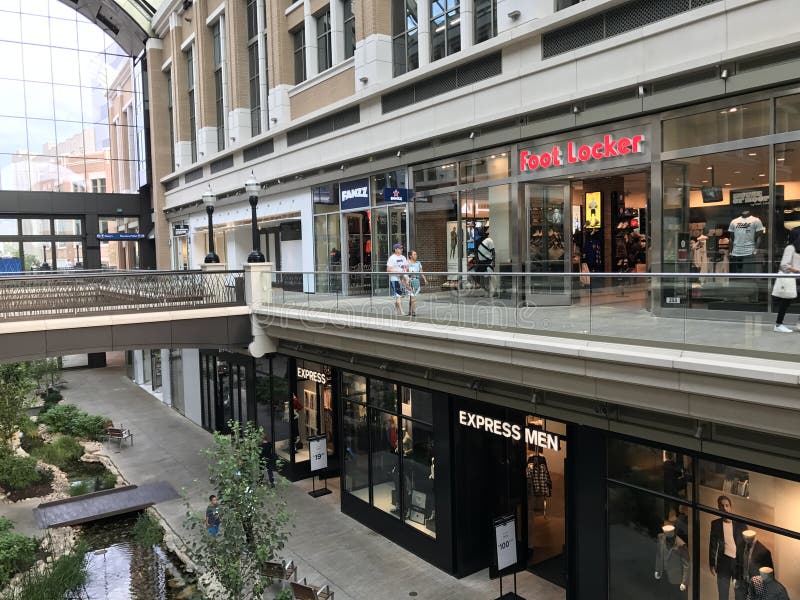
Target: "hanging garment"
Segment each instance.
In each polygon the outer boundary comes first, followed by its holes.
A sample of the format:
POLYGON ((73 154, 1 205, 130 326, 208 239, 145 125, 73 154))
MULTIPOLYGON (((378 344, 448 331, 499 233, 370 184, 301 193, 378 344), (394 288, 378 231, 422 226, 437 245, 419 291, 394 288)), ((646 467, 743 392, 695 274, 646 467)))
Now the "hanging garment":
POLYGON ((542 456, 534 456, 532 462, 529 462, 526 468, 526 474, 529 493, 534 496, 552 497, 552 481, 547 464, 546 459, 542 456))

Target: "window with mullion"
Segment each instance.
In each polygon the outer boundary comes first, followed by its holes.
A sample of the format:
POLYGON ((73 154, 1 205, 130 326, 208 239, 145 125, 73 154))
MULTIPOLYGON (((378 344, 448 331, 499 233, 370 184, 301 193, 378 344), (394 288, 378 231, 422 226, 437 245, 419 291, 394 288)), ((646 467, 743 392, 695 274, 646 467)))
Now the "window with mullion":
POLYGON ((299 84, 306 79, 305 52, 305 34, 304 27, 300 26, 299 28, 291 33, 293 40, 294 68, 295 84, 299 84))
POLYGON ((169 131, 171 170, 175 170, 175 160, 174 149, 175 151, 174 121, 172 79, 172 73, 171 69, 166 71, 167 105, 169 131))
POLYGON ((251 126, 251 135, 255 136, 261 133, 260 110, 260 79, 258 53, 258 35, 257 12, 257 4, 256 0, 248 0, 247 7, 248 49, 248 71, 251 126))
POLYGON ((476 44, 491 39, 497 35, 497 0, 475 0, 475 12, 474 35, 476 44))
POLYGON ((356 44, 355 33, 355 17, 353 5, 354 0, 343 0, 344 57, 346 59, 353 56, 356 44))
POLYGON ((189 126, 190 143, 191 153, 191 161, 196 163, 197 159, 196 130, 196 118, 195 103, 194 80, 194 70, 193 49, 190 45, 185 54, 187 69, 187 94, 188 104, 189 126))
POLYGON ((214 63, 215 101, 216 117, 217 141, 218 151, 223 150, 225 146, 224 117, 224 90, 222 72, 223 53, 221 37, 221 22, 218 20, 212 27, 214 63))
POLYGON ((460 51, 460 5, 459 0, 431 0, 431 61, 437 60, 454 53, 460 51))
POLYGON ((317 35, 318 72, 321 72, 332 67, 332 53, 331 30, 330 12, 329 10, 316 17, 317 35))
POLYGON ((418 68, 418 29, 417 6, 416 0, 392 0, 393 66, 394 77, 418 68))

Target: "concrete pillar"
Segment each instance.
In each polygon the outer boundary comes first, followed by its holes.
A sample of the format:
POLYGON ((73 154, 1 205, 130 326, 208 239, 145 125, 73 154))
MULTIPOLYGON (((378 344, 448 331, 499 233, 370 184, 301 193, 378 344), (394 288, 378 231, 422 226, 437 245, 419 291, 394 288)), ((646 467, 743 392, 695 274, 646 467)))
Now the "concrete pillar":
POLYGON ((260 116, 261 131, 266 132, 271 126, 269 118, 269 83, 268 72, 267 45, 265 37, 266 20, 265 5, 265 0, 257 0, 257 28, 259 33, 258 38, 258 61, 259 83, 259 94, 260 116))
POLYGON ((430 64, 431 26, 430 17, 431 19, 430 0, 422 0, 417 3, 418 11, 418 22, 419 26, 418 35, 418 44, 419 66, 420 67, 430 64))
POLYGON ((207 0, 195 0, 194 4, 195 20, 195 49, 194 53, 195 75, 195 87, 197 130, 197 154, 198 160, 202 160, 217 152, 216 94, 214 80, 214 63, 213 40, 210 27, 205 24, 205 20, 207 13, 207 0))
POLYGON ((330 0, 331 43, 332 51, 332 64, 336 65, 344 60, 344 41, 343 18, 343 13, 342 0, 330 0))
POLYGON ((461 50, 465 50, 474 45, 474 21, 475 13, 474 0, 460 0, 460 36, 461 50))
POLYGON ((364 0, 356 0, 355 4, 356 28, 356 47, 354 55, 356 90, 361 90, 375 84, 391 80, 393 76, 392 31, 390 2, 368 2, 364 0), (363 77, 367 78, 366 83, 362 82, 363 77))
MULTIPOLYGON (((274 269, 274 263, 248 263, 243 265, 245 280, 245 295, 246 301, 251 310, 272 302, 272 276, 274 269)), ((253 336, 253 340, 248 346, 249 353, 256 358, 269 353, 277 352, 277 340, 268 336, 260 325, 256 316, 251 313, 251 329, 253 336)))
POLYGON ((169 38, 170 54, 172 58, 171 70, 173 90, 173 110, 175 145, 174 150, 175 162, 174 169, 187 168, 191 163, 191 134, 189 130, 189 108, 187 94, 188 85, 187 76, 187 65, 184 52, 182 48, 183 35, 182 19, 177 14, 171 13, 169 22, 170 28, 169 38))
POLYGON ((310 79, 319 72, 317 52, 317 32, 316 19, 311 13, 311 7, 310 0, 305 0, 304 7, 305 43, 305 51, 306 79, 310 79))

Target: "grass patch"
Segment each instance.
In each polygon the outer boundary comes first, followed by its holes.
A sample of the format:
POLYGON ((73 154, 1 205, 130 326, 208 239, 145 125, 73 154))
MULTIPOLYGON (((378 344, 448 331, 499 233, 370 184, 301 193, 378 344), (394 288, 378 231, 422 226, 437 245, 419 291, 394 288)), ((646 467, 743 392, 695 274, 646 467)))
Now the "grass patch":
POLYGON ((149 547, 159 544, 163 539, 163 531, 159 523, 147 512, 141 512, 132 530, 133 541, 138 545, 144 547, 149 547))
POLYGON ((32 455, 46 463, 51 464, 66 472, 78 469, 81 457, 84 453, 84 450, 78 440, 73 437, 66 435, 62 435, 53 440, 52 442, 34 450, 32 455))
POLYGON ((80 542, 69 554, 64 555, 49 563, 41 570, 29 571, 22 576, 20 584, 13 590, 9 589, 1 596, 0 600, 36 600, 66 598, 69 594, 78 590, 85 582, 87 578, 86 557, 86 546, 80 542))

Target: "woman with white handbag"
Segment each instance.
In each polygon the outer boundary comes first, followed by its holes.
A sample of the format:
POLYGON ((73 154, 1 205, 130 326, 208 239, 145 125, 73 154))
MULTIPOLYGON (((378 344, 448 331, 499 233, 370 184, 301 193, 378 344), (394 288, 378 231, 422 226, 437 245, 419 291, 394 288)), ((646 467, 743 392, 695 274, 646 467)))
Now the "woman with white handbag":
MULTIPOLYGON (((798 297, 797 284, 797 278, 791 277, 776 278, 772 294, 777 300, 776 304, 778 309, 776 324, 773 331, 783 333, 791 333, 793 330, 783 324, 784 317, 791 302, 798 297)), ((789 242, 783 254, 779 269, 781 273, 791 273, 796 274, 800 273, 800 227, 796 227, 790 231, 789 242)))

